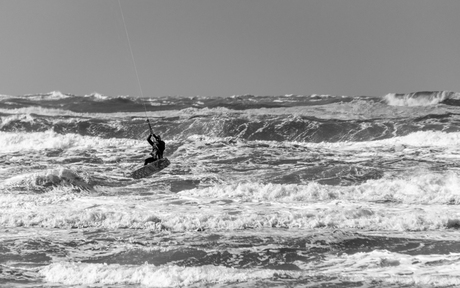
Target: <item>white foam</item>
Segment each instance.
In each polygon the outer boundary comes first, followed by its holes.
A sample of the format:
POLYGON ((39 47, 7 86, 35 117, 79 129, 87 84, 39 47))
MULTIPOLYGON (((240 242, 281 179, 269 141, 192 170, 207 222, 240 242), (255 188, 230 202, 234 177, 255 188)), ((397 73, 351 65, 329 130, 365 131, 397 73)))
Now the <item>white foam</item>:
POLYGON ((415 231, 438 230, 454 227, 460 218, 460 214, 455 205, 412 205, 394 203, 386 204, 342 200, 338 199, 320 202, 304 201, 284 203, 280 201, 264 201, 257 199, 250 201, 240 201, 236 198, 212 197, 194 197, 183 194, 175 196, 163 193, 149 197, 110 197, 81 195, 79 199, 65 198, 64 202, 53 200, 57 196, 58 200, 68 192, 60 188, 49 194, 30 195, 26 198, 10 194, 1 195, 0 224, 5 227, 36 226, 54 228, 96 227, 110 229, 130 228, 157 231, 195 231, 199 229, 207 231, 271 228, 298 229, 319 229, 323 228, 346 229, 367 229, 383 231, 415 231), (41 205, 39 210, 33 207, 41 205), (43 198, 49 198, 46 202, 43 198))
POLYGON ((391 106, 427 106, 439 104, 445 100, 451 98, 459 98, 460 93, 457 93, 449 91, 434 91, 432 92, 418 92, 403 94, 390 93, 384 96, 385 101, 391 106))
POLYGON ((287 202, 297 202, 301 203, 332 200, 355 200, 372 202, 379 201, 390 201, 409 204, 455 204, 460 203, 460 175, 453 172, 448 172, 445 174, 427 173, 413 176, 409 178, 400 178, 392 179, 384 178, 376 180, 369 180, 362 184, 351 186, 332 186, 319 184, 315 182, 311 182, 305 185, 291 184, 282 184, 240 183, 228 185, 215 185, 211 187, 201 188, 197 188, 185 191, 179 193, 180 195, 203 198, 226 198, 239 199, 242 201, 252 201, 257 200, 287 202))
POLYGON ((324 273, 338 275, 346 279, 354 281, 377 281, 390 284, 409 285, 426 285, 432 287, 450 287, 460 284, 460 277, 458 273, 460 266, 460 254, 456 253, 451 253, 447 255, 418 255, 414 256, 405 254, 394 253, 384 250, 373 250, 375 251, 365 253, 363 252, 350 255, 344 254, 338 257, 328 257, 323 264, 318 270, 324 273))
MULTIPOLYGON (((327 147, 331 149, 360 149, 384 147, 394 148, 402 145, 416 147, 450 147, 456 149, 456 147, 460 146, 460 132, 427 131, 419 131, 403 136, 394 137, 387 139, 371 141, 353 142, 340 142, 330 143, 326 142, 318 143, 292 142, 298 145, 304 145, 308 147, 327 147)), ((399 147, 402 148, 411 148, 409 147, 399 147)))
POLYGON ((53 131, 24 133, 8 132, 0 132, 0 152, 9 152, 20 151, 52 149, 81 149, 100 148, 114 146, 137 146, 142 141, 120 138, 104 139, 99 137, 88 136, 84 136, 77 134, 59 134, 53 131))
POLYGON ((460 132, 454 132, 430 131, 418 131, 410 134, 406 136, 396 137, 389 139, 380 141, 385 144, 387 143, 396 144, 402 144, 421 147, 424 146, 446 147, 453 146, 458 146, 460 143, 460 132))
POLYGON ((60 99, 69 98, 70 96, 59 91, 53 91, 51 92, 50 92, 48 97, 46 98, 51 99, 60 99))
POLYGON ((20 97, 25 97, 32 100, 55 100, 68 98, 73 96, 74 95, 66 94, 65 94, 59 91, 52 91, 48 93, 28 94, 22 96, 20 97))
POLYGON ((4 189, 8 189, 14 187, 21 186, 30 189, 38 189, 46 187, 62 185, 63 186, 71 186, 86 189, 90 188, 88 176, 81 176, 76 172, 70 169, 64 168, 60 168, 56 169, 51 169, 40 172, 23 174, 14 176, 5 180, 0 186, 4 189))
POLYGON ((3 94, 0 94, 0 99, 3 99, 1 100, 6 99, 7 99, 15 97, 15 96, 3 94))
MULTIPOLYGON (((85 115, 85 113, 78 113, 67 110, 52 108, 45 108, 38 106, 31 106, 29 107, 18 108, 12 109, 0 109, 1 114, 2 113, 11 114, 25 114, 30 115, 28 114, 46 115, 51 116, 64 115, 68 116, 69 115, 74 116, 85 115)), ((2 117, 2 124, 4 127, 5 123, 4 122, 7 117, 2 117)))
POLYGON ((88 95, 83 96, 86 97, 94 97, 96 99, 105 100, 111 98, 108 96, 106 96, 96 92, 94 92, 88 95))
POLYGON ((244 269, 225 268, 227 267, 209 265, 194 267, 183 267, 174 265, 162 266, 158 267, 150 264, 146 264, 138 266, 111 264, 113 265, 99 264, 92 264, 62 262, 58 263, 54 263, 41 269, 40 273, 44 276, 45 281, 55 283, 59 283, 67 285, 121 285, 142 285, 146 287, 172 287, 214 283, 228 283, 271 278, 275 273, 280 274, 284 273, 295 274, 298 273, 270 270, 244 269))
POLYGON ((207 265, 195 267, 185 267, 174 265, 157 266, 146 263, 142 265, 92 264, 69 262, 62 262, 54 263, 42 268, 39 272, 47 282, 68 285, 140 285, 146 287, 178 287, 194 285, 219 284, 227 285, 238 282, 269 280, 275 277, 286 277, 292 279, 301 279, 322 276, 337 277, 339 281, 360 281, 372 283, 377 280, 380 284, 413 285, 423 285, 441 287, 460 285, 460 279, 458 272, 460 265, 460 254, 456 253, 445 255, 411 255, 395 253, 384 250, 376 250, 369 252, 362 252, 349 255, 329 255, 322 261, 309 261, 305 262, 298 260, 293 263, 299 267, 301 271, 292 271, 261 269, 238 269, 219 266, 207 265))
POLYGON ((35 122, 35 118, 28 113, 24 114, 20 114, 12 115, 4 117, 1 117, 0 125, 0 129, 8 125, 12 122, 17 121, 19 121, 32 124, 35 122))

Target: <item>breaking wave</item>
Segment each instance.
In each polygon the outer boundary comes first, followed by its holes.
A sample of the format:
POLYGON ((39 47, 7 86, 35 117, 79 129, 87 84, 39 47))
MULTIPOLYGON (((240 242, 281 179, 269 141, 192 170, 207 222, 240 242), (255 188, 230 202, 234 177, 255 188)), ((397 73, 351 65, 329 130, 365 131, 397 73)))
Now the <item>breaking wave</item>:
POLYGON ((58 108, 80 113, 101 113, 124 112, 141 112, 168 111, 185 109, 193 107, 196 108, 215 108, 220 107, 235 110, 240 110, 302 106, 321 105, 335 103, 350 102, 354 98, 345 96, 319 95, 304 96, 300 95, 264 96, 246 95, 237 95, 225 98, 207 97, 173 97, 167 96, 155 98, 142 98, 126 96, 111 97, 102 95, 98 93, 93 93, 89 95, 80 96, 53 91, 49 93, 34 94, 19 96, 6 96, 0 100, 0 108, 6 109, 25 108, 23 107, 35 106, 45 108, 58 108))
MULTIPOLYGON (((417 131, 429 130, 434 131, 455 132, 460 131, 460 121, 459 116, 453 114, 429 115, 423 117, 391 119, 350 120, 322 119, 314 117, 294 115, 260 115, 234 114, 216 110, 214 114, 200 115, 193 114, 189 116, 165 117, 156 118, 153 122, 155 131, 167 140, 183 140, 192 135, 200 135, 212 137, 231 137, 248 140, 292 141, 309 142, 370 141, 391 138, 397 136, 404 136, 417 131)), ((75 116, 44 116, 29 114, 15 114, 1 117, 0 128, 3 132, 18 133, 26 133, 51 131, 61 134, 66 134, 70 133, 85 136, 92 136, 104 138, 118 138, 145 139, 149 133, 144 119, 138 117, 132 118, 95 118, 75 116)))
POLYGON ((362 184, 354 186, 332 186, 319 184, 315 182, 311 182, 306 185, 290 184, 281 184, 241 183, 229 185, 216 185, 212 187, 188 190, 178 193, 181 195, 208 199, 223 198, 238 199, 243 202, 256 200, 265 201, 296 202, 302 203, 324 201, 342 200, 355 201, 380 202, 395 202, 409 204, 460 204, 460 175, 452 173, 446 174, 430 174, 414 176, 408 179, 394 179, 392 180, 384 178, 376 180, 369 180, 362 184))
POLYGON ((57 169, 51 169, 36 173, 31 173, 14 176, 5 180, 0 187, 4 189, 10 189, 14 187, 20 187, 23 189, 31 190, 40 192, 44 192, 46 189, 58 187, 71 187, 80 190, 88 190, 92 188, 91 181, 88 175, 80 175, 76 172, 70 169, 64 168, 59 168, 57 169))
POLYGON ((269 270, 243 269, 237 269, 211 265, 207 265, 196 267, 182 267, 174 265, 156 267, 155 265, 145 264, 140 266, 92 264, 59 262, 52 264, 42 269, 40 272, 48 282, 61 283, 67 285, 94 285, 98 284, 111 285, 142 285, 146 287, 178 287, 201 284, 204 285, 211 283, 228 283, 270 278, 278 274, 297 274, 294 272, 288 272, 269 270))
POLYGON ((456 106, 460 105, 460 93, 449 91, 420 91, 422 92, 402 93, 390 93, 384 96, 385 101, 392 106, 425 106, 441 104, 455 105, 456 106))
POLYGON ((65 149, 82 149, 87 150, 96 147, 100 148, 110 146, 117 145, 117 143, 123 143, 126 145, 138 145, 139 141, 128 139, 105 139, 98 137, 88 136, 84 136, 76 134, 62 134, 51 131, 46 131, 44 132, 18 133, 10 132, 0 132, 0 152, 28 151, 33 150, 58 149, 62 150, 65 149))

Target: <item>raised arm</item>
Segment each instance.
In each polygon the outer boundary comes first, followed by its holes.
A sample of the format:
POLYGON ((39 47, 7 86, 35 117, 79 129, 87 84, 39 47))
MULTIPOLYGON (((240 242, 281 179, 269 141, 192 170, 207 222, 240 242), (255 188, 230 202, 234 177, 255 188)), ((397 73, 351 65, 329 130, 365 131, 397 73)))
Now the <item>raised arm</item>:
POLYGON ((153 135, 151 134, 150 134, 147 139, 147 140, 151 146, 154 146, 155 144, 151 139, 153 135))

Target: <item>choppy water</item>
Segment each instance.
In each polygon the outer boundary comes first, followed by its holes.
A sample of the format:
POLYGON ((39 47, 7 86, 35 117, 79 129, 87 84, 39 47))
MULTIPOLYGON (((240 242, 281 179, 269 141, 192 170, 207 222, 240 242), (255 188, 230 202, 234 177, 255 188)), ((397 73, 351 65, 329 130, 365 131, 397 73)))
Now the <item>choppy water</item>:
POLYGON ((245 95, 226 98, 170 97, 147 99, 94 95, 80 96, 52 92, 45 94, 0 97, 0 286, 25 287, 167 287, 171 286, 214 287, 282 287, 300 285, 304 287, 439 287, 460 285, 460 165, 460 96, 453 92, 421 92, 405 94, 389 94, 383 97, 312 95, 259 96, 245 95), (170 166, 153 177, 137 180, 129 179, 129 173, 142 165, 149 152, 147 116, 167 144, 165 155, 171 162, 170 166))

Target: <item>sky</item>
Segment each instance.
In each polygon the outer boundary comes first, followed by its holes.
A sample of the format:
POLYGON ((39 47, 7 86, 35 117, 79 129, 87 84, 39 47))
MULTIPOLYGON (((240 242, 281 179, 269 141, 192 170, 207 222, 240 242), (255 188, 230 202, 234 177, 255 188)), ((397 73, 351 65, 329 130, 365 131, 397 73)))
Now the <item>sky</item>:
POLYGON ((225 97, 244 94, 261 95, 309 94, 356 95, 381 96, 391 92, 402 93, 419 91, 446 90, 460 92, 460 1, 456 0, 201 0, 39 0, 0 0, 0 95, 19 95, 57 91, 79 95, 95 93, 111 96, 127 95, 135 97, 191 96, 208 96, 225 97), (126 22, 127 37, 122 15, 126 22))

